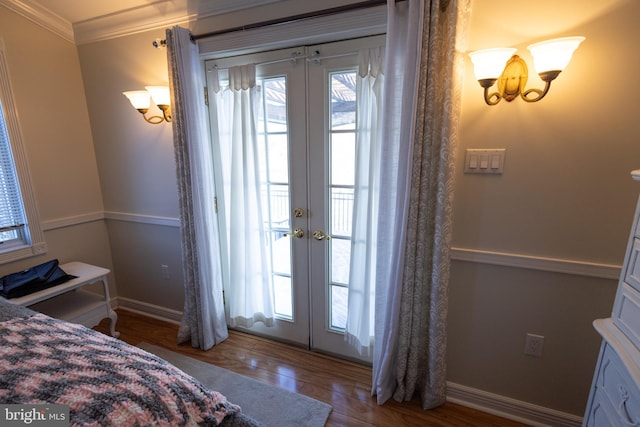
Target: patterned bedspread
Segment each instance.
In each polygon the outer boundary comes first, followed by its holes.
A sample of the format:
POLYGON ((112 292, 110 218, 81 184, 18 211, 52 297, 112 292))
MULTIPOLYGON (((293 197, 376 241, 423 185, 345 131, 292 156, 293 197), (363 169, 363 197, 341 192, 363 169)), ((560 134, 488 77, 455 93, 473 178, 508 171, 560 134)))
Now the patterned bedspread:
POLYGON ((0 322, 0 403, 27 404, 45 403, 69 405, 71 425, 94 426, 116 425, 120 426, 147 425, 151 426, 218 425, 229 415, 238 413, 241 408, 229 402, 222 394, 207 389, 197 381, 157 356, 82 326, 56 320, 41 314, 35 314, 29 317, 18 317, 0 322))

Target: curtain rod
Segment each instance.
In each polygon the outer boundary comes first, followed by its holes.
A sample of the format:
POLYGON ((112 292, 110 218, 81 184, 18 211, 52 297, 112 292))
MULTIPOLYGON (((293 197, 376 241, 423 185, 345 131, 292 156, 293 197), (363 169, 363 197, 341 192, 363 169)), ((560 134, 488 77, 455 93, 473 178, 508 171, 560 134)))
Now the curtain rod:
POLYGON ((241 26, 231 28, 192 36, 192 39, 195 40, 233 32, 250 30, 265 27, 279 25, 303 20, 331 15, 360 9, 373 7, 387 4, 387 0, 368 0, 356 3, 300 14, 287 17, 274 19, 241 26))
MULTIPOLYGON (((367 8, 379 6, 387 4, 387 0, 368 0, 331 8, 280 18, 230 28, 191 36, 191 40, 194 42, 197 40, 210 37, 234 32, 243 31, 278 25, 315 18, 327 16, 367 8)), ((154 47, 159 48, 166 46, 166 40, 162 39, 155 39, 152 43, 154 47)), ((396 3, 406 0, 395 0, 396 3)))

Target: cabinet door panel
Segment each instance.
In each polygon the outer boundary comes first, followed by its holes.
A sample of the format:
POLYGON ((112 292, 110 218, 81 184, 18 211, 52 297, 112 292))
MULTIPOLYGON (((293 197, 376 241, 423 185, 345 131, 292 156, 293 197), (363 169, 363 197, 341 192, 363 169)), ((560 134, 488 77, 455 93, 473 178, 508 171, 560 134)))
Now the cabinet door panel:
POLYGON ((618 293, 613 312, 613 320, 616 325, 640 351, 640 293, 626 283, 622 283, 618 293))

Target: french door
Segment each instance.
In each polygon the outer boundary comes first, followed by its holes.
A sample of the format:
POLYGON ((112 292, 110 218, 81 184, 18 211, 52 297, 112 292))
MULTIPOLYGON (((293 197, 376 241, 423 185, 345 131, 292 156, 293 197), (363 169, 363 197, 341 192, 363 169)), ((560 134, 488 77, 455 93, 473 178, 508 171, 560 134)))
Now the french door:
MULTIPOLYGON (((271 264, 271 281, 274 291, 275 325, 266 328, 261 322, 243 330, 306 346, 312 349, 361 360, 371 361, 358 355, 344 340, 348 306, 348 297, 357 128, 356 113, 356 96, 358 49, 384 45, 384 37, 379 36, 361 39, 210 60, 206 61, 207 87, 212 88, 211 76, 214 69, 221 76, 228 67, 256 63, 257 84, 259 103, 257 125, 261 169, 262 213, 267 243, 264 249, 271 264)), ((234 292, 233 283, 225 279, 225 295, 234 292)))

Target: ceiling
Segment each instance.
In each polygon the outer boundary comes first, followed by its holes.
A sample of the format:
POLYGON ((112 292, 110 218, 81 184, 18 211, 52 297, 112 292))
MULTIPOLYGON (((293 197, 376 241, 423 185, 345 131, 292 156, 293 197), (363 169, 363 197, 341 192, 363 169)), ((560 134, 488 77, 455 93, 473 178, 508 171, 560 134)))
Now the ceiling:
POLYGON ((34 0, 34 3, 38 3, 43 8, 45 8, 72 24, 97 18, 106 15, 121 13, 125 11, 158 2, 155 0, 118 0, 98 1, 76 0, 34 0))
POLYGON ((81 44, 169 26, 243 9, 277 2, 282 0, 118 0, 0 0, 0 6, 4 6, 76 44, 81 44))

